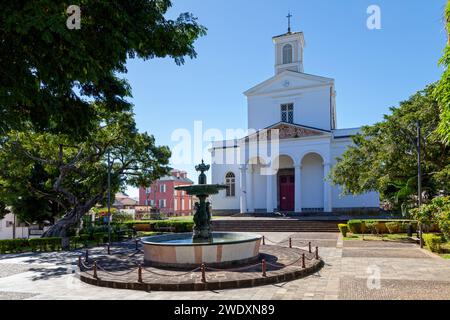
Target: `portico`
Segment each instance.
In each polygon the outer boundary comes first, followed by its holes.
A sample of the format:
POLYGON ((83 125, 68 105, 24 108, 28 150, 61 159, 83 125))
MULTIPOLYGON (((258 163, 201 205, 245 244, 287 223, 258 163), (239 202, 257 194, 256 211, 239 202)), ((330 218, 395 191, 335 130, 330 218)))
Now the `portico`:
POLYGON ((241 212, 272 212, 276 211, 289 212, 332 212, 332 207, 331 184, 324 178, 328 175, 330 168, 329 160, 324 160, 319 153, 311 151, 305 154, 294 157, 285 154, 281 155, 270 165, 266 165, 261 161, 257 164, 254 159, 243 165, 240 166, 240 206, 241 212), (257 198, 264 199, 264 202, 255 200, 257 198), (254 185, 257 181, 258 185, 254 185))

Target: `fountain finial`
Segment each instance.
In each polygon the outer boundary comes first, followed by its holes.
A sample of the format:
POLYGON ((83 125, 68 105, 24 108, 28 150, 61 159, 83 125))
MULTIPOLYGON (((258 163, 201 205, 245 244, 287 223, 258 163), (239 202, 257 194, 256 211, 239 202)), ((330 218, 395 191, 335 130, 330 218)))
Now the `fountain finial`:
POLYGON ((206 178, 207 178, 204 172, 209 170, 210 169, 210 165, 207 165, 205 164, 203 158, 202 161, 200 165, 195 166, 196 171, 200 171, 201 172, 198 179, 198 184, 206 184, 207 182, 206 178))

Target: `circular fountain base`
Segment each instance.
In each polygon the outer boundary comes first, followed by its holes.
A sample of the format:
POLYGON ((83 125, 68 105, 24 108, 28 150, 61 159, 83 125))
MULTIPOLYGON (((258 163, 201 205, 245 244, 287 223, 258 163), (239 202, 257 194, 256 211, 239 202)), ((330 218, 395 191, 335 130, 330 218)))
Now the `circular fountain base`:
POLYGON ((144 251, 144 264, 158 267, 190 269, 198 267, 203 263, 213 267, 226 267, 242 265, 252 263, 258 261, 259 252, 262 236, 256 234, 231 232, 213 232, 210 240, 199 241, 192 239, 192 233, 171 234, 147 237, 142 239, 144 251))

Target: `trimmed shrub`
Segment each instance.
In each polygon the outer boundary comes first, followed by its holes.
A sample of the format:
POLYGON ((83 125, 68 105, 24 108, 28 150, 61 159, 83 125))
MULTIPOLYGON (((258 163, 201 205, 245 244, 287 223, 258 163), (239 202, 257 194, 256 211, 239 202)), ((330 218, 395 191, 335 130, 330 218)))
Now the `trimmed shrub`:
POLYGON ((361 234, 365 231, 365 227, 362 221, 363 220, 349 220, 347 224, 349 230, 354 234, 361 234))
POLYGON ((52 237, 50 238, 41 238, 43 239, 47 240, 46 241, 47 246, 50 251, 58 251, 62 249, 62 238, 58 237, 52 237))
POLYGON ((391 233, 387 226, 388 223, 397 223, 399 229, 397 233, 402 233, 406 231, 407 224, 411 223, 415 229, 417 225, 417 221, 405 220, 388 220, 382 219, 378 220, 374 219, 367 219, 365 220, 349 220, 347 224, 349 229, 353 233, 360 234, 367 233, 371 233, 375 231, 379 234, 391 233))
POLYGON ((89 234, 81 234, 80 237, 81 244, 82 242, 85 247, 86 245, 87 247, 88 243, 90 237, 89 234))
POLYGON ((398 222, 386 222, 385 224, 390 234, 395 234, 399 233, 403 231, 402 228, 403 230, 402 224, 401 224, 398 222))
POLYGON ((178 233, 187 232, 191 232, 195 223, 192 221, 185 221, 169 220, 165 220, 163 221, 157 221, 154 226, 154 230, 157 231, 161 228, 170 227, 174 228, 174 232, 178 233))
POLYGON ((386 226, 386 222, 382 221, 376 221, 375 223, 374 221, 374 225, 375 231, 379 234, 385 234, 389 232, 386 226))
POLYGON ((52 237, 50 238, 37 238, 29 239, 29 243, 32 251, 35 252, 38 248, 41 252, 50 250, 51 251, 60 250, 61 248, 61 243, 62 239, 58 237, 52 237))
POLYGON ((136 231, 144 231, 149 232, 147 231, 152 231, 152 222, 155 222, 153 221, 147 221, 135 220, 131 220, 123 223, 128 229, 130 229, 134 227, 136 231))
POLYGON ((81 242, 80 236, 72 236, 74 237, 70 237, 70 244, 73 249, 74 249, 78 248, 78 244, 82 243, 81 242))
POLYGON ((13 253, 17 253, 24 252, 27 248, 29 246, 28 241, 28 239, 9 239, 5 240, 0 240, 0 253, 6 253, 8 252, 13 253))
POLYGON ((371 234, 372 233, 376 233, 376 227, 375 229, 376 222, 369 222, 363 221, 362 224, 363 224, 365 228, 363 228, 363 233, 367 233, 371 234))
POLYGON ((426 233, 428 234, 423 234, 423 239, 425 244, 430 251, 439 253, 440 252, 441 252, 442 236, 437 234, 426 233))
POLYGON ((108 233, 105 233, 102 232, 98 233, 94 233, 93 236, 93 240, 97 243, 95 244, 99 245, 103 243, 106 243, 108 240, 108 233), (105 239, 106 237, 106 241, 105 239))
POLYGON ((348 231, 348 227, 347 224, 338 224, 338 227, 340 231, 344 238, 345 237, 346 237, 348 231))

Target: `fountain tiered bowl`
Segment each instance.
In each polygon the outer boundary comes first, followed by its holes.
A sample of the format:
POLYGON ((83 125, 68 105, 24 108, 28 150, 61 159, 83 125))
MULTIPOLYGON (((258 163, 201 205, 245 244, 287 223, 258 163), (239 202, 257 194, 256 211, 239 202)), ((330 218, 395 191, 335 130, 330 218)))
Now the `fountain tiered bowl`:
POLYGON ((206 184, 206 176, 204 173, 211 166, 204 164, 203 159, 201 164, 196 166, 196 170, 201 172, 199 176, 199 184, 197 185, 175 187, 175 189, 185 191, 190 195, 196 195, 199 200, 195 205, 194 224, 193 233, 183 233, 167 234, 142 238, 144 249, 144 264, 164 267, 185 268, 197 267, 203 263, 207 264, 211 266, 223 267, 239 265, 251 263, 258 260, 262 236, 250 233, 224 232, 212 232, 211 215, 211 205, 206 200, 209 195, 216 194, 221 190, 229 187, 227 185, 213 184, 206 184))

